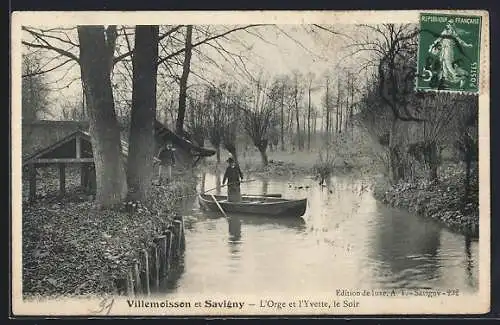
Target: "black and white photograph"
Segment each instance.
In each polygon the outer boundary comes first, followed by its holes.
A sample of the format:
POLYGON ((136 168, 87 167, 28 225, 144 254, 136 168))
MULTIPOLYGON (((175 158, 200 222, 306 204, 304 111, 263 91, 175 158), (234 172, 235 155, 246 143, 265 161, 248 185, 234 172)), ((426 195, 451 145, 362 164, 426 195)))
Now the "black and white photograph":
POLYGON ((13 16, 12 53, 12 256, 13 311, 21 315, 211 315, 480 313, 489 311, 489 70, 487 13, 479 11, 453 11, 454 18, 440 19, 437 11, 421 25, 424 11, 376 12, 331 12, 225 12, 83 13, 18 12, 13 16), (420 89, 416 86, 430 74, 436 88, 420 89), (434 35, 431 29, 442 30, 440 23, 448 32, 434 35))

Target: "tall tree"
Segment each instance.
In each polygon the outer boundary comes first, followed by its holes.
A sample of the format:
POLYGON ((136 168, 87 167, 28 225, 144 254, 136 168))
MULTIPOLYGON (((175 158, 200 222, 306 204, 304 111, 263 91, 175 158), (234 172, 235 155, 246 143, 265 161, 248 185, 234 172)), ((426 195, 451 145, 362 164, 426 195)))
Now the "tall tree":
POLYGON ((307 120, 307 136, 308 150, 312 149, 311 148, 311 97, 312 85, 314 78, 315 77, 311 74, 309 75, 308 86, 308 101, 307 120))
POLYGON ((393 24, 384 24, 376 26, 364 25, 360 26, 367 31, 365 40, 352 44, 356 53, 367 51, 372 53, 371 63, 376 62, 376 67, 378 74, 378 94, 392 114, 393 118, 389 136, 391 181, 396 182, 408 176, 407 163, 404 145, 400 142, 397 131, 402 122, 415 122, 419 123, 423 121, 420 115, 420 107, 411 104, 414 93, 414 79, 416 75, 416 62, 417 40, 418 31, 417 26, 408 24, 397 25, 393 24))
POLYGON ((41 65, 40 58, 35 54, 24 54, 22 58, 22 119, 28 121, 36 120, 49 113, 48 97, 50 93, 50 89, 48 88, 46 79, 44 74, 38 74, 41 70, 41 65))
POLYGON ((325 79, 325 88, 326 86, 325 95, 325 101, 324 99, 325 105, 325 125, 326 141, 328 141, 330 137, 330 118, 331 120, 330 113, 330 87, 329 83, 330 81, 328 76, 326 76, 325 79))
POLYGON ((220 87, 212 86, 208 87, 205 93, 205 109, 207 120, 207 131, 209 140, 212 145, 216 150, 216 155, 217 163, 219 163, 221 159, 220 153, 220 149, 223 139, 223 133, 224 111, 223 98, 224 94, 222 90, 224 87, 224 85, 218 86, 220 87))
POLYGON ((284 77, 280 79, 280 134, 281 150, 284 151, 285 149, 284 131, 285 129, 285 116, 284 112, 286 92, 286 80, 284 77))
MULTIPOLYGON (((117 206, 125 196, 127 191, 124 163, 121 155, 120 144, 120 132, 115 113, 113 95, 110 77, 110 52, 110 48, 115 45, 112 38, 113 32, 105 33, 105 28, 101 25, 96 26, 86 25, 77 27, 80 46, 80 64, 82 81, 86 97, 90 123, 90 131, 96 169, 96 201, 98 205, 104 208, 117 206)), ((112 25, 107 29, 113 29, 112 25)))
POLYGON ((303 92, 301 76, 300 72, 294 70, 293 75, 293 101, 295 113, 296 130, 297 144, 299 150, 303 150, 303 139, 301 134, 300 123, 300 108, 299 104, 302 100, 303 92))
POLYGON ((131 122, 129 138, 129 151, 127 165, 127 176, 129 195, 130 199, 142 201, 148 197, 152 181, 153 171, 153 161, 155 153, 156 94, 157 76, 158 45, 159 35, 159 26, 140 25, 135 27, 135 49, 132 60, 133 62, 133 82, 132 101, 131 122))
POLYGON ((189 24, 186 28, 185 47, 183 69, 182 74, 180 80, 180 84, 179 103, 177 119, 176 124, 176 134, 183 135, 183 129, 185 113, 186 105, 187 89, 187 85, 191 62, 192 50, 193 47, 192 42, 192 34, 193 26, 189 24))
POLYGON ((256 80, 253 90, 252 91, 253 95, 247 106, 244 110, 244 128, 248 135, 252 140, 256 148, 258 149, 261 156, 262 163, 264 166, 268 165, 267 149, 269 142, 269 131, 275 121, 272 118, 274 114, 274 107, 273 102, 278 98, 272 98, 271 94, 273 93, 268 87, 267 81, 260 78, 256 80))

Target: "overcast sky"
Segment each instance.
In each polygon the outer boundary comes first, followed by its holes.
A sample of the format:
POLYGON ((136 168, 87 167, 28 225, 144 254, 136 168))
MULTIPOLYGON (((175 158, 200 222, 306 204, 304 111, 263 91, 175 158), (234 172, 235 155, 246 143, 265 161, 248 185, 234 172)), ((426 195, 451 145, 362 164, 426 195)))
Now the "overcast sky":
MULTIPOLYGON (((275 25, 251 28, 248 32, 241 30, 230 35, 229 40, 221 40, 219 44, 229 51, 240 54, 244 59, 246 69, 255 77, 262 71, 268 78, 280 74, 290 74, 294 69, 306 74, 312 71, 321 83, 322 77, 328 70, 331 74, 339 67, 346 67, 355 65, 356 59, 348 56, 350 50, 344 47, 352 41, 341 35, 336 35, 309 25, 275 25)), ((206 58, 201 58, 198 53, 193 53, 192 64, 193 73, 188 81, 195 84, 205 83, 207 79, 216 83, 221 80, 239 83, 247 83, 241 65, 237 66, 232 62, 228 62, 210 45, 203 45, 198 48, 206 58), (206 57, 210 58, 214 63, 207 63, 206 57), (221 70, 216 65, 224 67, 221 70)), ((56 111, 60 103, 70 98, 81 98, 82 90, 79 80, 80 74, 79 66, 75 64, 71 69, 60 69, 48 75, 49 80, 60 80, 52 86, 58 90, 52 93, 52 100, 56 111)), ((352 36, 357 33, 357 28, 352 25, 337 25, 325 27, 340 33, 352 36)), ((313 94, 313 101, 318 106, 324 91, 320 89, 313 94)), ((77 44, 78 40, 75 31, 68 31, 69 38, 77 44)), ((22 35, 27 40, 31 40, 31 36, 26 32, 22 35)), ((193 37, 203 37, 195 31, 193 37)), ((122 51, 124 51, 125 44, 122 38, 122 51)), ((72 52, 78 55, 76 47, 72 52)), ((228 28, 222 26, 212 28, 228 28)), ((173 85, 173 89, 179 86, 173 85)))

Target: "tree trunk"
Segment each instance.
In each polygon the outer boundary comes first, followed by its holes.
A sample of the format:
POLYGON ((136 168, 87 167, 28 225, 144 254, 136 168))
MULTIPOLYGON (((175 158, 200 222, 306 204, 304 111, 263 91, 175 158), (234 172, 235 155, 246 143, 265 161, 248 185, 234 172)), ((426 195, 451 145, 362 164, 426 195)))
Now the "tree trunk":
POLYGON ((466 136, 465 138, 465 170, 464 191, 464 198, 463 200, 465 204, 469 202, 470 198, 470 187, 471 175, 472 157, 472 153, 471 142, 466 136))
POLYGON ((219 144, 217 145, 216 146, 216 162, 219 163, 221 162, 220 148, 220 144, 219 144))
POLYGON ((176 132, 179 136, 183 134, 183 128, 185 113, 186 106, 187 88, 187 83, 190 70, 190 66, 192 51, 192 25, 188 25, 186 32, 184 59, 183 70, 182 75, 180 79, 180 86, 179 101, 178 114, 176 124, 176 132))
POLYGON ((119 205, 126 194, 127 190, 124 163, 121 154, 119 125, 116 118, 110 76, 108 52, 105 39, 104 26, 78 26, 78 34, 80 46, 80 64, 82 81, 85 91, 90 124, 90 131, 96 171, 96 204, 103 208, 110 208, 119 205))
POLYGON ((400 146, 396 141, 395 136, 396 138, 396 133, 397 119, 394 118, 392 122, 391 131, 390 129, 389 150, 390 174, 391 182, 396 183, 404 178, 404 170, 401 153, 400 146))
POLYGON ((308 150, 312 149, 311 148, 311 86, 310 84, 308 91, 308 104, 307 123, 307 130, 308 150))
POLYGON ((268 157, 266 151, 266 147, 268 146, 261 145, 263 146, 259 146, 258 149, 260 153, 261 157, 261 159, 263 166, 267 166, 268 164, 268 157))
POLYGON ((301 134, 300 129, 300 124, 299 119, 300 121, 299 115, 298 100, 296 96, 295 98, 295 108, 296 124, 297 140, 298 150, 302 150, 301 134))
POLYGON ((157 64, 158 56, 158 39, 159 27, 141 25, 135 27, 135 48, 133 58, 133 80, 131 122, 129 141, 129 150, 127 168, 127 178, 129 189, 129 197, 133 200, 142 201, 147 198, 151 187, 154 171, 153 160, 155 153, 155 137, 156 105, 157 64))
POLYGON ((426 148, 428 160, 429 168, 429 180, 431 183, 435 183, 439 180, 438 179, 439 155, 437 143, 435 141, 431 141, 433 142, 428 143, 426 148))
POLYGON ((343 108, 342 101, 340 101, 339 112, 339 126, 338 133, 341 133, 342 131, 343 115, 343 108))
POLYGON ((282 86, 281 103, 281 128, 280 132, 281 144, 281 150, 283 151, 285 150, 284 139, 284 122, 285 124, 284 117, 284 103, 285 91, 284 86, 282 86))
POLYGON ((344 129, 347 133, 348 129, 348 121, 347 117, 349 113, 349 107, 350 103, 349 98, 349 81, 348 84, 346 99, 346 111, 344 123, 344 129))
POLYGON ((329 80, 327 77, 326 82, 326 90, 325 99, 326 119, 326 124, 325 129, 327 142, 329 140, 330 128, 330 110, 329 103, 330 105, 329 92, 329 80))

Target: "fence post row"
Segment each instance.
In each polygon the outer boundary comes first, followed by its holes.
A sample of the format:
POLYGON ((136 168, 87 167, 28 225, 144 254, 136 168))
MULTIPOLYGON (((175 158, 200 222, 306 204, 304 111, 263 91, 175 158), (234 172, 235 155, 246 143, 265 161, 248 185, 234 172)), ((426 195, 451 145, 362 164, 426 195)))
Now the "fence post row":
POLYGON ((176 216, 172 222, 166 228, 161 235, 155 237, 153 244, 147 249, 143 249, 140 254, 140 259, 135 261, 133 268, 127 271, 126 278, 116 282, 122 284, 118 289, 120 293, 126 291, 127 296, 134 296, 143 294, 147 295, 151 295, 151 282, 153 282, 155 291, 159 290, 161 278, 167 278, 174 262, 180 257, 185 249, 185 244, 184 221, 182 216, 176 216))

